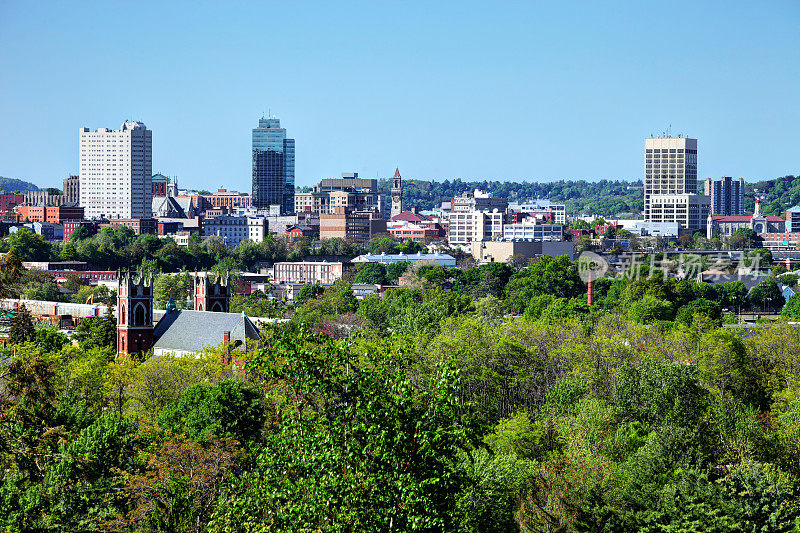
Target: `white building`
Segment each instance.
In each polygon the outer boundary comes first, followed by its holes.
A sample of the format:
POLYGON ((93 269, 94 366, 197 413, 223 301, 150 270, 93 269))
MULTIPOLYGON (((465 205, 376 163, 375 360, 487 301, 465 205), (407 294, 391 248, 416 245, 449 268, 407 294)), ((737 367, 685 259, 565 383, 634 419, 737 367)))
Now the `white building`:
POLYGON ((646 236, 675 237, 679 235, 680 224, 676 222, 659 222, 659 223, 635 219, 619 219, 621 220, 607 221, 607 222, 614 225, 622 226, 622 229, 626 230, 637 236, 646 236))
POLYGON ((100 128, 93 132, 86 128, 81 128, 79 134, 79 204, 85 208, 85 217, 90 218, 101 217, 131 219, 151 217, 152 197, 152 132, 141 122, 125 121, 119 130, 113 131, 106 128, 100 128))
POLYGON ((540 224, 533 220, 527 218, 518 223, 508 224, 503 224, 503 238, 507 240, 535 240, 540 241, 544 240, 551 241, 559 241, 563 240, 563 226, 559 224, 540 224))
POLYGON ((248 238, 255 243, 260 243, 264 241, 269 231, 268 220, 266 216, 257 216, 253 217, 247 217, 248 234, 248 238))
POLYGON ((565 204, 557 204, 553 203, 548 199, 537 199, 521 204, 509 204, 509 209, 520 212, 532 212, 536 213, 545 212, 552 212, 554 217, 554 222, 557 224, 566 224, 566 208, 565 204))
POLYGON ((205 220, 203 226, 203 237, 218 236, 222 238, 227 248, 235 248, 240 242, 249 238, 249 232, 248 217, 231 215, 222 215, 215 218, 205 220))
POLYGON ((430 261, 445 267, 451 268, 456 266, 456 259, 448 254, 432 253, 434 254, 423 254, 419 252, 416 254, 387 254, 383 253, 379 254, 365 254, 357 257, 352 260, 353 263, 366 263, 370 262, 387 264, 391 263, 406 262, 430 261))
POLYGON ((471 242, 503 237, 503 225, 505 221, 505 212, 496 208, 492 211, 452 211, 449 216, 448 235, 448 241, 451 246, 467 245, 471 242))

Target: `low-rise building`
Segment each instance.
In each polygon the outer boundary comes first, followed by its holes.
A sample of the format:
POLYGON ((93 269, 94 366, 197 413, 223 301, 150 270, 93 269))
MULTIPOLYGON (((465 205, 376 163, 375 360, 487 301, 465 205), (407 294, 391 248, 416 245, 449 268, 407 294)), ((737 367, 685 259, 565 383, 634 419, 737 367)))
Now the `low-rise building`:
POLYGON ((344 271, 344 264, 340 262, 279 262, 274 264, 273 269, 273 281, 277 283, 307 283, 332 284, 341 279, 344 271))
POLYGON ((229 191, 226 189, 218 189, 217 193, 202 195, 202 197, 211 207, 216 208, 226 207, 231 210, 235 207, 240 207, 247 208, 252 206, 252 196, 235 191, 229 191))
POLYGON ((206 219, 203 224, 203 237, 216 236, 221 237, 228 248, 235 248, 240 242, 249 238, 249 232, 248 217, 244 216, 227 215, 223 215, 212 219, 206 219))
POLYGON ((431 227, 426 227, 418 224, 410 223, 405 223, 398 225, 394 224, 390 225, 387 229, 390 235, 394 238, 400 240, 411 240, 415 242, 425 242, 440 239, 442 235, 442 230, 431 227))
POLYGON ((62 224, 67 220, 82 220, 84 217, 84 208, 72 205, 31 205, 26 203, 22 203, 13 208, 21 221, 28 222, 44 222, 62 224))
POLYGON ((11 193, 5 192, 0 192, 0 213, 6 212, 10 210, 14 207, 24 202, 24 196, 20 194, 11 193))
POLYGON ((264 241, 269 232, 268 219, 264 216, 257 216, 253 217, 247 217, 248 234, 248 238, 255 243, 260 243, 264 241))
POLYGON ((435 253, 423 254, 419 252, 416 254, 388 254, 384 253, 378 254, 364 254, 357 257, 352 260, 353 263, 381 263, 385 264, 405 262, 409 262, 414 263, 422 261, 427 261, 435 263, 448 268, 452 268, 456 266, 456 259, 448 254, 435 253))
POLYGON ((565 255, 574 260, 574 242, 564 241, 542 241, 502 240, 492 240, 490 241, 475 241, 471 243, 471 251, 473 256, 479 263, 500 262, 506 262, 516 255, 520 255, 529 258, 546 255, 555 257, 565 255))
POLYGON ((469 245, 471 242, 503 237, 503 225, 505 221, 505 212, 495 209, 491 211, 451 211, 449 216, 448 241, 451 246, 458 246, 469 245))
POLYGON ((551 214, 555 223, 560 224, 566 224, 566 208, 565 204, 559 204, 553 203, 548 199, 538 199, 522 203, 510 203, 508 207, 512 210, 519 212, 539 215, 547 213, 551 214))
POLYGON ((183 225, 181 222, 173 221, 163 221, 159 220, 157 223, 157 233, 159 236, 172 235, 178 232, 183 230, 183 225))
POLYGON ((518 223, 508 224, 503 225, 503 238, 507 240, 539 240, 558 241, 563 240, 563 225, 559 224, 547 224, 539 223, 536 219, 529 217, 518 223))
POLYGON ((41 235, 46 240, 50 241, 59 240, 63 240, 63 226, 59 224, 36 222, 31 222, 10 228, 10 233, 15 233, 18 231, 30 231, 38 235, 41 235))
POLYGON ((56 206, 61 205, 67 202, 66 197, 62 194, 52 194, 46 188, 45 190, 31 191, 24 191, 24 203, 35 206, 56 206))
POLYGON ((288 242, 291 242, 297 239, 302 238, 313 238, 316 232, 312 227, 304 224, 296 224, 298 225, 293 225, 287 228, 286 235, 288 242))
POLYGON ((157 220, 154 218, 144 218, 126 219, 121 218, 117 219, 112 219, 99 223, 97 228, 102 229, 108 227, 127 227, 133 229, 134 233, 138 235, 143 234, 157 234, 157 220))
POLYGON ((98 230, 98 222, 89 220, 67 220, 62 223, 63 231, 63 237, 64 241, 70 241, 74 231, 79 227, 85 228, 88 232, 90 236, 96 234, 98 230))
POLYGON ((339 238, 364 243, 368 242, 374 235, 387 232, 386 222, 378 211, 349 211, 345 208, 337 207, 334 213, 320 214, 320 239, 339 238))

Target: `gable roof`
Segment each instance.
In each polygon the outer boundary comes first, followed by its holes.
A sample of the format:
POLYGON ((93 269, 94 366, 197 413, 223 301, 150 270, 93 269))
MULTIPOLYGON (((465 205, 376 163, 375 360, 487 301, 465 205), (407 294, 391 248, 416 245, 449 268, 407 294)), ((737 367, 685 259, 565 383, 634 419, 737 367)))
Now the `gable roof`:
POLYGON ((185 211, 181 205, 177 201, 174 197, 153 197, 152 204, 152 211, 154 215, 160 218, 187 218, 185 211))
POLYGON ((173 350, 179 352, 200 352, 208 347, 216 346, 224 342, 224 335, 226 331, 230 332, 230 338, 236 347, 245 344, 247 340, 262 340, 258 330, 244 314, 232 313, 224 313, 188 310, 177 310, 165 314, 154 328, 155 348, 168 351, 173 350))
POLYGON ((408 210, 406 210, 390 218, 391 221, 400 221, 415 222, 428 221, 431 219, 425 215, 414 213, 408 210))

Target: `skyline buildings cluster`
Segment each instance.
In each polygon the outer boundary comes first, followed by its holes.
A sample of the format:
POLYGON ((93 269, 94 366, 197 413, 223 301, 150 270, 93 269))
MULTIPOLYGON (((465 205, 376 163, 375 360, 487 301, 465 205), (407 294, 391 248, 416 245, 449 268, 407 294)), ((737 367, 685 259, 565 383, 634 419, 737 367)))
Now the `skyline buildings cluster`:
MULTIPOLYGON (((79 137, 80 205, 86 208, 86 218, 138 219, 152 217, 152 132, 141 122, 125 121, 119 130, 81 128, 79 137)), ((644 184, 644 219, 651 222, 677 222, 687 229, 701 229, 709 214, 739 214, 743 208, 743 180, 732 182, 728 176, 717 186, 709 178, 705 184, 705 195, 697 194, 698 161, 697 156, 697 138, 663 136, 645 139, 644 184)), ((252 207, 264 213, 288 215, 297 212, 295 193, 295 138, 288 137, 277 116, 259 118, 258 127, 252 129, 252 207)), ((402 196, 399 173, 395 172, 391 189, 391 216, 399 215, 402 196)))

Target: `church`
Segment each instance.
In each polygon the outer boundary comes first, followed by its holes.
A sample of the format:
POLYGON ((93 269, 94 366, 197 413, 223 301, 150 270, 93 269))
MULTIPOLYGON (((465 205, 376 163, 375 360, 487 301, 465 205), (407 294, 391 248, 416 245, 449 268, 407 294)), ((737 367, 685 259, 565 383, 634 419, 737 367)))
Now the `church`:
POLYGON ((195 310, 179 310, 171 300, 165 311, 153 311, 153 277, 133 276, 129 273, 119 273, 118 278, 117 333, 117 354, 134 354, 152 351, 154 355, 172 354, 177 355, 188 355, 201 352, 206 348, 225 343, 227 349, 238 348, 247 349, 247 345, 261 342, 261 337, 257 328, 244 313, 229 313, 230 288, 226 279, 206 273, 195 273, 192 282, 192 292, 195 310))

